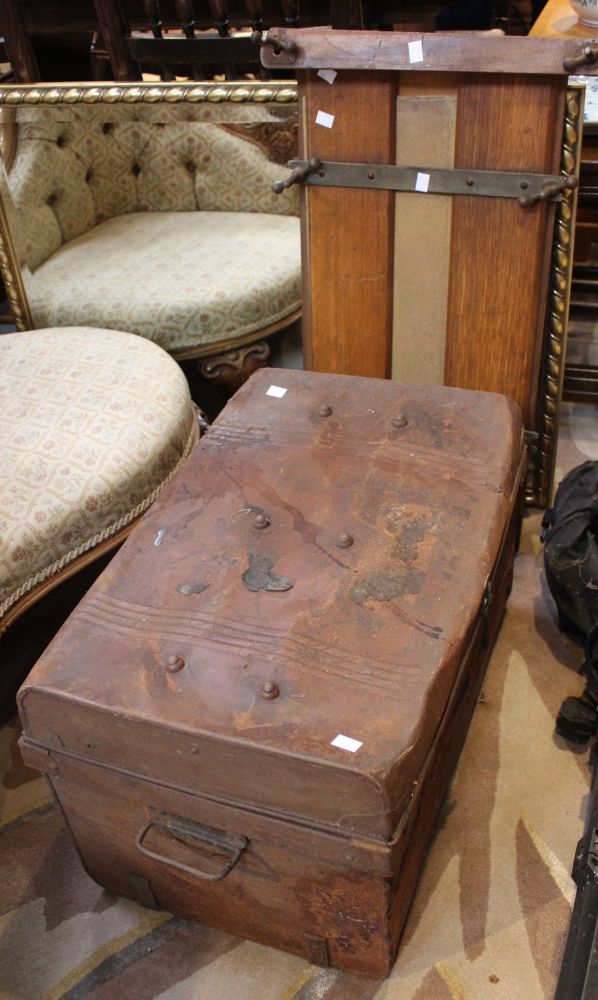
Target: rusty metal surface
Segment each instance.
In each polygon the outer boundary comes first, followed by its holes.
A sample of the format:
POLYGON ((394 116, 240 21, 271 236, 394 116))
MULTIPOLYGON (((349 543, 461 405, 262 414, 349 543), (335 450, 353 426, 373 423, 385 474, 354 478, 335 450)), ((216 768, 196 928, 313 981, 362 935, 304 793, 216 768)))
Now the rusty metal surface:
POLYGON ((371 838, 389 838, 410 798, 454 686, 513 505, 522 450, 520 417, 516 407, 501 396, 442 388, 400 386, 392 382, 269 369, 253 375, 198 445, 193 457, 133 533, 35 668, 19 697, 27 740, 218 800, 371 838), (362 743, 354 754, 331 744, 338 733, 362 743), (271 384, 287 389, 283 397, 267 395, 271 384))

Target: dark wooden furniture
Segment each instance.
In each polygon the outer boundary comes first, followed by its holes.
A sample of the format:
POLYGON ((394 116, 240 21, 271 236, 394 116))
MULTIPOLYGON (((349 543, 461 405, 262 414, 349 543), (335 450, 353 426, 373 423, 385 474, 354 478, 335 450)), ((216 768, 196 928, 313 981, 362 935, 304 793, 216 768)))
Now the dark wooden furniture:
MULTIPOLYGON (((259 46, 250 42, 251 31, 264 31, 273 26, 313 26, 331 24, 336 28, 387 27, 407 21, 432 31, 435 13, 447 6, 448 0, 414 0, 410 3, 369 0, 332 0, 323 4, 315 0, 212 0, 208 3, 189 0, 50 0, 2 0, 0 7, 0 31, 17 83, 97 79, 138 80, 142 71, 153 72, 168 81, 181 73, 193 79, 208 79, 218 72, 230 78, 249 72, 269 79, 270 74, 259 62, 259 46)), ((288 68, 285 75, 294 75, 288 68)))
POLYGON ((307 957, 308 961, 377 977, 388 974, 447 787, 462 746, 510 588, 524 457, 520 413, 506 398, 442 388, 396 386, 387 381, 278 370, 253 375, 203 438, 192 459, 89 593, 32 673, 19 697, 24 733, 21 746, 26 762, 48 774, 90 876, 117 893, 307 957))
POLYGON ((110 75, 110 63, 115 80, 139 80, 142 69, 158 73, 164 80, 172 79, 177 71, 196 79, 210 78, 220 69, 229 76, 249 69, 259 75, 259 45, 253 45, 248 38, 252 30, 262 31, 273 25, 312 25, 330 23, 330 9, 314 0, 304 0, 300 9, 298 0, 235 0, 231 3, 220 0, 200 4, 185 0, 90 0, 45 3, 40 0, 2 0, 0 7, 0 32, 17 82, 26 82, 99 79, 110 75))
MULTIPOLYGON (((598 336, 594 331, 598 314, 598 138, 595 121, 585 124, 581 154, 579 204, 575 233, 574 262, 569 331, 564 372, 563 397, 566 401, 598 403, 598 336)), ((536 38, 553 38, 582 39, 593 33, 592 28, 582 25, 568 0, 549 0, 529 33, 536 38)), ((585 74, 587 69, 583 68, 578 72, 585 74)))
POLYGON ((304 260, 304 330, 307 364, 315 369, 504 392, 520 404, 526 428, 539 439, 528 491, 529 500, 545 504, 550 493, 562 365, 560 354, 569 285, 570 247, 568 241, 575 210, 574 191, 563 186, 576 183, 580 95, 568 97, 564 60, 580 57, 579 42, 481 36, 424 35, 421 58, 411 63, 409 45, 421 43, 421 34, 276 30, 270 36, 296 45, 295 52, 263 50, 267 65, 293 64, 298 72, 302 115, 301 162, 320 159, 321 169, 312 171, 303 184, 304 260), (483 176, 474 172, 493 171, 516 182, 510 196, 474 196, 483 176), (562 200, 527 199, 535 175, 551 176, 562 200), (348 187, 338 185, 330 171, 349 163, 363 164, 360 180, 348 187), (396 164, 412 168, 396 193, 383 177, 396 164), (317 75, 322 66, 339 71, 332 86, 317 75), (334 116, 332 128, 323 127, 315 121, 320 110, 334 116), (416 178, 420 171, 433 194, 416 193, 416 178))
POLYGON ((10 64, 14 78, 19 83, 36 82, 44 80, 74 80, 101 79, 110 75, 110 68, 105 57, 96 49, 98 25, 92 0, 85 0, 81 3, 59 2, 42 3, 37 0, 2 0, 0 7, 0 29, 6 58, 10 64))
POLYGON ((270 74, 264 71, 260 64, 259 34, 273 24, 279 23, 294 26, 299 25, 299 3, 295 0, 270 5, 268 12, 264 12, 262 4, 248 0, 231 11, 225 0, 209 0, 210 20, 198 16, 193 0, 176 0, 170 6, 154 0, 143 0, 144 19, 131 21, 124 0, 94 0, 99 24, 116 80, 140 80, 144 71, 158 73, 162 80, 169 81, 180 75, 197 80, 209 79, 221 73, 228 79, 237 79, 251 72, 269 79, 270 74))
MULTIPOLYGON (((259 34, 276 25, 291 27, 310 27, 329 24, 338 29, 366 28, 383 23, 388 27, 405 15, 405 5, 384 3, 363 3, 359 0, 331 0, 330 4, 306 3, 295 0, 246 0, 229 3, 225 0, 211 0, 206 6, 187 0, 171 0, 171 4, 152 0, 142 0, 145 19, 141 20, 129 0, 94 0, 100 26, 116 80, 140 79, 143 72, 155 72, 167 81, 183 74, 199 81, 220 73, 233 80, 250 72, 269 80, 270 72, 259 60, 259 34), (209 7, 209 18, 204 12, 209 7)), ((423 19, 410 6, 408 17, 434 27, 429 12, 439 6, 427 4, 423 19)), ((281 72, 293 76, 292 67, 281 72)))

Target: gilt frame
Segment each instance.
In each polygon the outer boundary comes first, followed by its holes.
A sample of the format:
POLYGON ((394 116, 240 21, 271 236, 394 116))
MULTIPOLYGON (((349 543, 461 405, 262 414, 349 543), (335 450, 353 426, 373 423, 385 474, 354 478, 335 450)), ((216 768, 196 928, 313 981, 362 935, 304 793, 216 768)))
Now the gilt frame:
MULTIPOLYGON (((563 390, 574 245, 574 235, 578 190, 565 190, 562 200, 557 207, 551 258, 547 314, 545 327, 538 401, 538 420, 539 436, 526 487, 526 503, 546 507, 551 501, 555 466, 560 408, 563 390)), ((579 176, 583 128, 583 112, 585 88, 582 84, 570 84, 567 93, 563 139, 561 150, 561 174, 579 176)))

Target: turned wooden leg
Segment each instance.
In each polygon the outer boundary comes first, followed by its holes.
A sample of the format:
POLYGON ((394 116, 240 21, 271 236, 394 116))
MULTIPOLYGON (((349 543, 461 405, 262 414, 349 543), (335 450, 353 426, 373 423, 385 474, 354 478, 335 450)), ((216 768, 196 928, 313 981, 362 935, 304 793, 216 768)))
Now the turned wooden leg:
POLYGON ((197 363, 199 373, 205 378, 221 386, 232 394, 258 369, 266 366, 270 356, 270 349, 267 343, 260 341, 250 345, 216 355, 207 359, 200 359, 197 363))

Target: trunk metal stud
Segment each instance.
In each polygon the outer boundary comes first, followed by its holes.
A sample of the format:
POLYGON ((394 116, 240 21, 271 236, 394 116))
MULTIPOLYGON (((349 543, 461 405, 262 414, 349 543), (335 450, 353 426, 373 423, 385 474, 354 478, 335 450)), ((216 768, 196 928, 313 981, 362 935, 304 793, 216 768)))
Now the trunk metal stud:
POLYGON ((165 666, 166 670, 171 673, 177 672, 184 668, 185 665, 185 661, 183 657, 176 655, 172 655, 167 658, 165 666))

